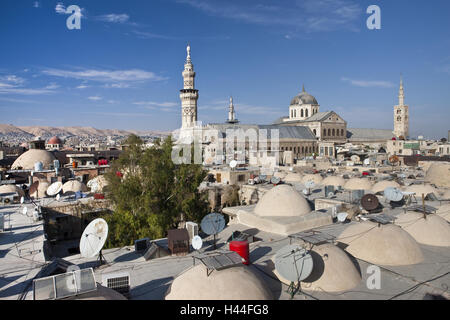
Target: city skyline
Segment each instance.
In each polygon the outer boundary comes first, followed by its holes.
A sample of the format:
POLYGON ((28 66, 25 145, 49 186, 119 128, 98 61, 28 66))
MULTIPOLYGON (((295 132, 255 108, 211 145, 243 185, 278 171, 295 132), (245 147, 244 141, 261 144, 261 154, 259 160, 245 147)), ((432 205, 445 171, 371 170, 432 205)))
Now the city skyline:
POLYGON ((186 56, 185 45, 190 42, 196 74, 196 87, 199 91, 198 114, 202 123, 223 122, 227 119, 229 98, 233 96, 237 116, 242 123, 270 123, 282 116, 288 116, 289 101, 301 91, 303 83, 307 91, 316 97, 323 111, 334 110, 347 119, 349 127, 393 129, 392 110, 397 103, 400 77, 402 72, 405 90, 405 103, 409 105, 411 117, 411 136, 421 135, 437 139, 447 136, 448 110, 450 76, 449 35, 450 25, 445 16, 450 4, 437 0, 432 9, 423 4, 412 5, 405 1, 376 1, 381 9, 381 30, 368 30, 366 26, 368 1, 327 0, 317 1, 280 1, 275 5, 269 1, 260 1, 248 5, 233 1, 227 3, 185 0, 116 3, 79 1, 75 3, 64 1, 24 1, 17 3, 7 0, 3 6, 0 32, 5 49, 0 54, 0 102, 1 122, 22 126, 90 126, 102 129, 164 130, 169 131, 180 127, 181 104, 178 91, 184 87, 181 74, 186 56), (81 30, 67 30, 64 9, 74 4, 82 8, 81 30))

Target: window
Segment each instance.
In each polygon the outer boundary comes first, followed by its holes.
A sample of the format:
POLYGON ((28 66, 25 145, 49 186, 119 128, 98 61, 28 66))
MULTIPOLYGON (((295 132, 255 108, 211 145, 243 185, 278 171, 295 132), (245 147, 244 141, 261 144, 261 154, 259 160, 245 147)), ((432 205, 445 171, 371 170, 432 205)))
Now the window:
POLYGON ((313 129, 313 133, 316 137, 317 135, 316 129, 313 129))
POLYGON ((308 109, 306 109, 305 112, 305 117, 308 117, 308 109))
POLYGON ((331 129, 328 129, 328 136, 331 136, 331 129))
POLYGON ((301 117, 304 117, 304 111, 305 110, 301 109, 301 117))
POLYGON ((335 136, 335 129, 332 129, 332 136, 335 136))
POLYGON ((401 117, 399 115, 397 118, 398 123, 399 122, 401 121, 401 117))
POLYGON ((297 117, 295 108, 294 111, 294 117, 297 117))
POLYGON ((341 136, 344 136, 344 129, 341 129, 341 136))
POLYGON ((323 136, 326 136, 326 129, 323 129, 323 136))

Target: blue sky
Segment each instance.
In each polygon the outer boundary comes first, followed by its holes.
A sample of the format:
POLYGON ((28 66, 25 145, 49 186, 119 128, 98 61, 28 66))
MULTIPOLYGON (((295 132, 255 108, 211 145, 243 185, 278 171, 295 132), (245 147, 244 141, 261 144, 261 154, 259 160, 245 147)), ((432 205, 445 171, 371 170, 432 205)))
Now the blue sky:
POLYGON ((269 123, 281 116, 287 116, 289 103, 305 84, 306 90, 317 98, 322 111, 334 110, 348 121, 348 127, 393 128, 392 109, 397 100, 400 72, 404 78, 406 99, 411 115, 411 136, 422 134, 432 138, 446 137, 449 128, 450 102, 450 2, 446 0, 423 1, 285 0, 272 1, 264 0, 126 0, 53 1, 1 0, 0 9, 0 122, 17 125, 80 126, 144 130, 172 130, 181 126, 179 92, 182 86, 181 74, 186 54, 185 46, 190 41, 196 76, 196 87, 200 90, 199 119, 205 123, 226 120, 229 95, 234 97, 238 119, 245 123, 269 123), (82 10, 81 30, 68 30, 66 26, 67 15, 62 12, 71 5, 78 5, 82 10), (372 3, 381 7, 381 30, 368 30, 366 9, 372 3))

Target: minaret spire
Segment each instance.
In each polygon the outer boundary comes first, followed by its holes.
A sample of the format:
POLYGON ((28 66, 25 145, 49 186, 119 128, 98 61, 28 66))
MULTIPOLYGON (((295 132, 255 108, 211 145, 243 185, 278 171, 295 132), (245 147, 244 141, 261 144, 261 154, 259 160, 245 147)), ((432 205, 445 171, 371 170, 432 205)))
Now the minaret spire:
POLYGON ((230 96, 230 101, 229 108, 228 119, 227 123, 234 124, 239 122, 236 118, 235 111, 234 107, 233 98, 234 97, 230 96))
POLYGON ((302 92, 305 92, 305 88, 303 83, 302 88, 302 92))
POLYGON ((402 106, 404 105, 404 93, 403 82, 402 75, 400 76, 400 80, 399 97, 399 105, 402 106))
POLYGON ((198 90, 195 89, 195 79, 196 73, 195 73, 193 64, 191 60, 191 47, 189 43, 186 48, 187 52, 187 56, 186 60, 182 74, 183 78, 183 88, 180 92, 180 97, 182 105, 182 128, 190 128, 194 127, 197 121, 197 110, 198 90))

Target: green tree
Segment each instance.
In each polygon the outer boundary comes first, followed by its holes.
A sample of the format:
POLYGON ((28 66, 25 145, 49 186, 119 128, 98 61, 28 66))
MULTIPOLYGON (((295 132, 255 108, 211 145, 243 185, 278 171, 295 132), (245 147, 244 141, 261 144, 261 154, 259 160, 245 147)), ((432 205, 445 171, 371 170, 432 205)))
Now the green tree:
POLYGON ((204 180, 206 173, 200 165, 175 165, 171 160, 173 142, 171 136, 162 142, 158 140, 152 148, 143 149, 143 142, 139 137, 132 135, 126 141, 127 149, 121 154, 120 158, 112 163, 111 170, 105 175, 109 183, 107 197, 112 200, 115 208, 114 213, 106 218, 110 228, 107 246, 114 247, 132 245, 136 239, 147 237, 154 239, 166 236, 167 230, 176 227, 182 213, 185 220, 199 222, 208 212, 208 202, 198 191, 199 184, 204 180))

